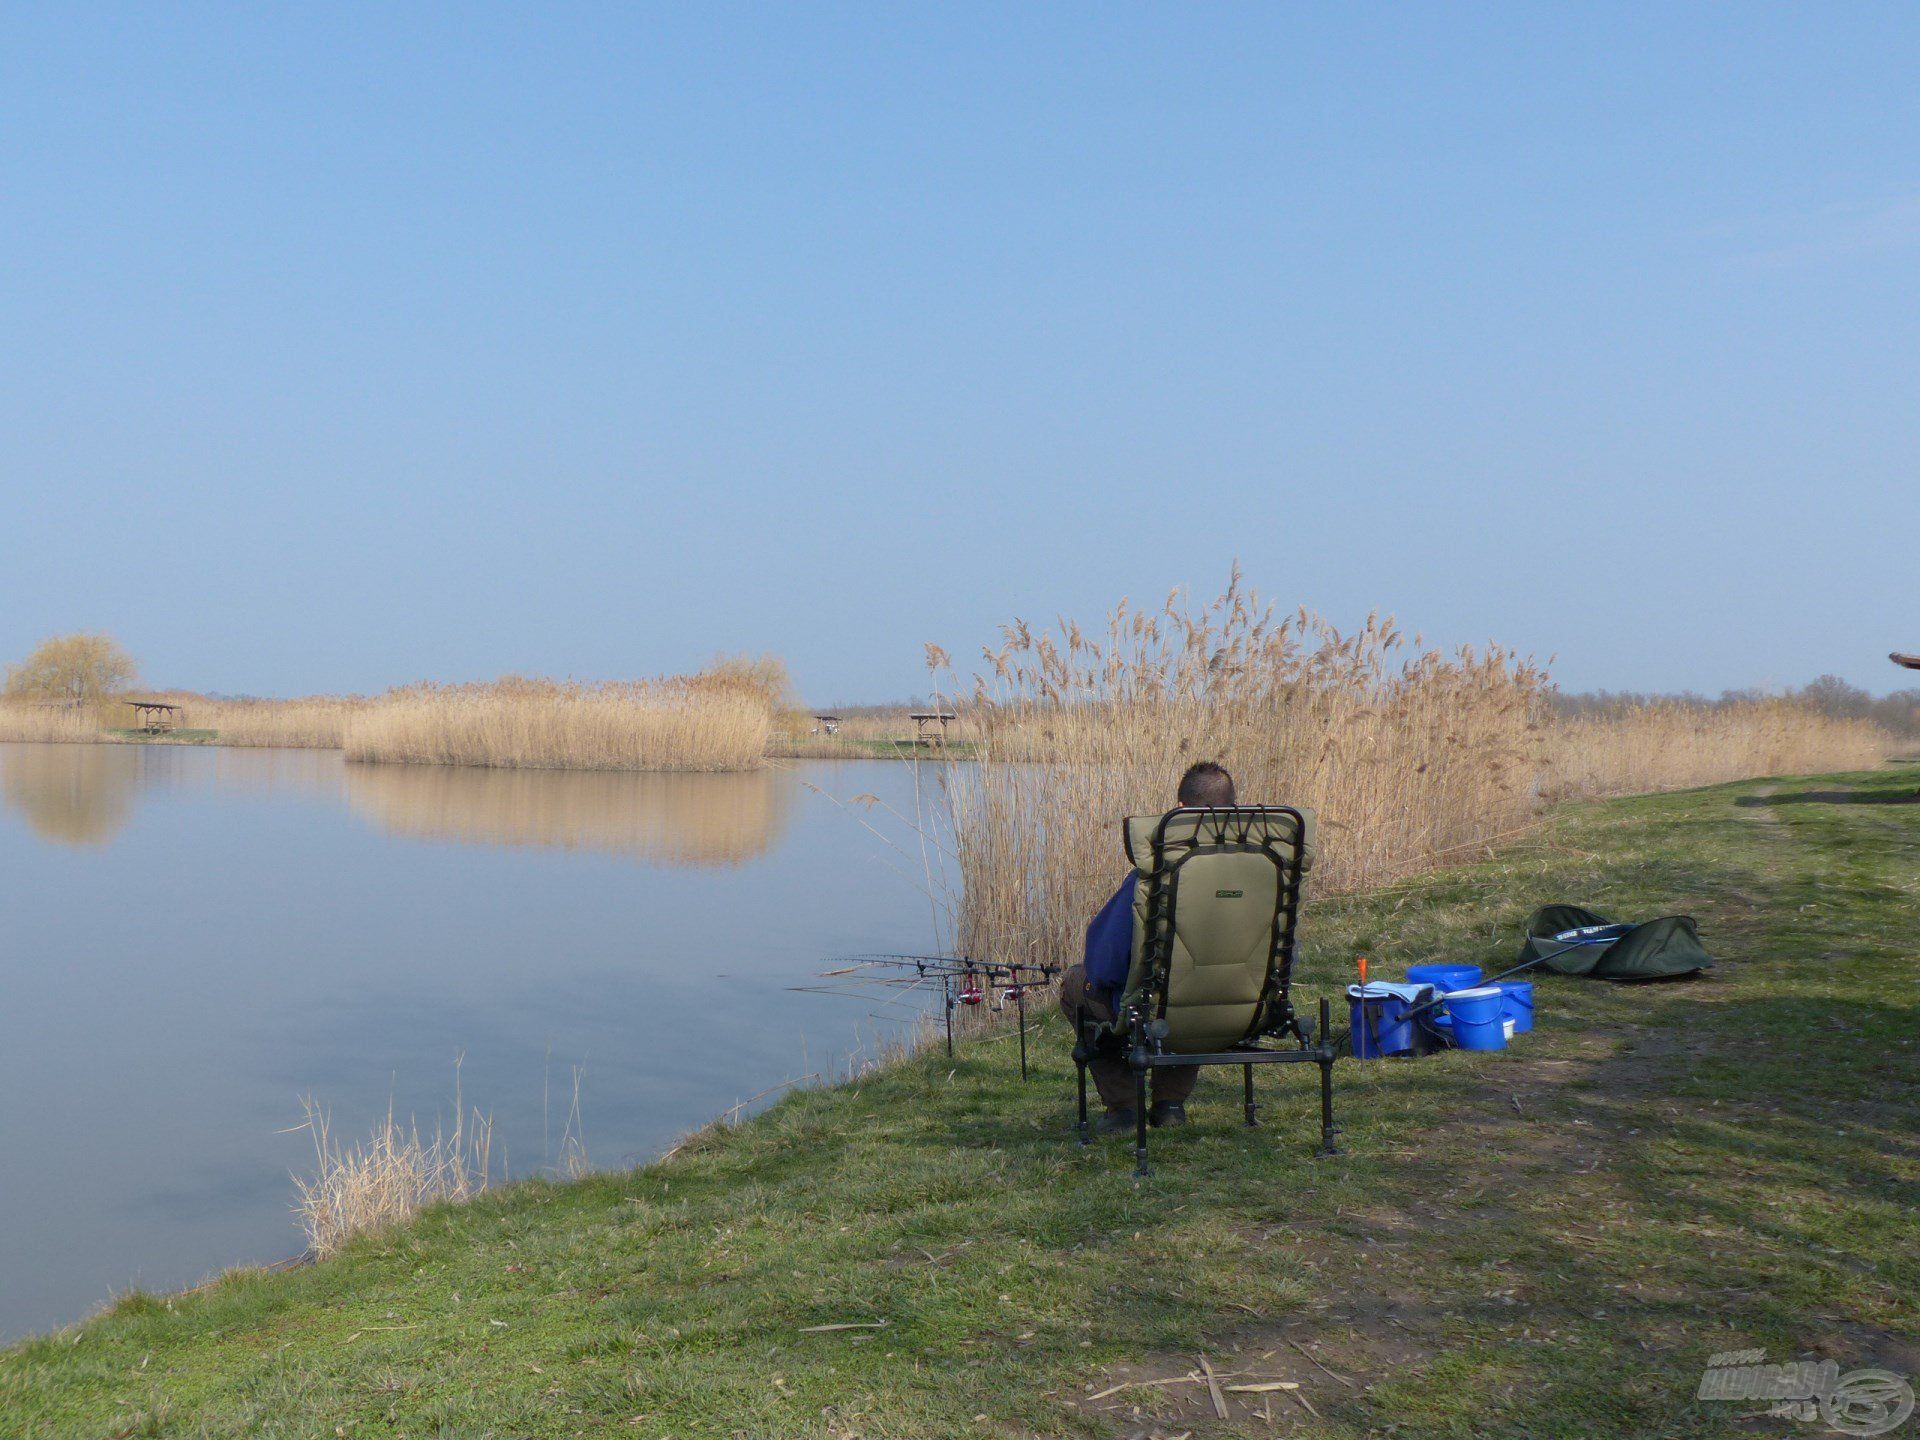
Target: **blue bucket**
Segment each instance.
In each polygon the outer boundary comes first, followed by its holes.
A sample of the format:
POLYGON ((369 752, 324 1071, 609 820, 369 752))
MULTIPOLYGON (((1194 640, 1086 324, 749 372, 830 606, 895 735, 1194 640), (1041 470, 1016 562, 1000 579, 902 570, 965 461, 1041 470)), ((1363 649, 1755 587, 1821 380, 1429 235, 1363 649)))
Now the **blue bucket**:
POLYGON ((1448 964, 1437 963, 1411 966, 1405 975, 1409 983, 1429 983, 1442 993, 1468 989, 1479 984, 1484 972, 1480 967, 1466 964, 1448 964))
POLYGON ((1410 1003, 1399 996, 1369 988, 1363 1000, 1361 986, 1349 986, 1351 1052, 1354 1059, 1372 1059, 1411 1052, 1414 1048, 1413 1022, 1404 1017, 1410 1003))
POLYGON ((1452 991, 1447 998, 1452 1040, 1457 1048, 1471 1050, 1497 1050, 1506 1048, 1507 1033, 1502 1012, 1502 991, 1495 986, 1452 991))
POLYGON ((1529 1032, 1533 1027, 1533 987, 1531 982, 1500 981, 1496 985, 1502 996, 1502 1014, 1507 1023, 1507 1032, 1510 1039, 1513 1034, 1529 1032))

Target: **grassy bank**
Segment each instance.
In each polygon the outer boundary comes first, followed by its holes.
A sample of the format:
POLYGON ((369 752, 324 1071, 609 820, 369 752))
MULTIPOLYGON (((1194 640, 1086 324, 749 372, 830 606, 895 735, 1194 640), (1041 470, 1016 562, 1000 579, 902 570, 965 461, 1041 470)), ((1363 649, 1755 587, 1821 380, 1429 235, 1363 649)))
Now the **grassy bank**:
POLYGON ((838 716, 833 733, 828 733, 808 709, 788 710, 779 716, 769 743, 769 755, 780 758, 831 759, 865 759, 878 758, 916 760, 970 758, 977 753, 980 728, 978 717, 970 712, 957 713, 945 728, 943 749, 918 744, 916 723, 911 719, 912 706, 893 707, 861 707, 859 712, 838 716))
POLYGON ((938 749, 922 745, 911 739, 872 739, 821 736, 785 737, 776 736, 769 746, 769 757, 788 759, 891 759, 935 763, 945 760, 970 760, 978 757, 979 747, 974 742, 956 741, 938 749))
POLYGON ((1684 1436, 1786 1432, 1741 1417, 1758 1406, 1693 1399, 1709 1355, 1742 1347, 1920 1372, 1920 1267, 1910 1242, 1920 1174, 1911 966, 1920 772, 1911 769, 1577 805, 1495 860, 1312 907, 1303 990, 1334 989, 1357 950, 1388 966, 1441 957, 1498 962, 1532 904, 1567 898, 1628 917, 1691 911, 1722 963, 1702 981, 1632 989, 1563 978, 1539 983, 1540 1028, 1509 1053, 1339 1068, 1344 1154, 1314 1161, 1312 1086, 1303 1074, 1268 1081, 1264 1129, 1242 1130, 1230 1082, 1203 1081, 1192 1127, 1157 1137, 1157 1174, 1136 1185, 1119 1141, 1081 1151, 1066 1139, 1072 1087, 1059 1024, 1039 1036, 1037 1078, 1022 1086, 1008 1037, 905 1064, 855 1087, 796 1094, 738 1129, 708 1133, 664 1164, 572 1184, 525 1183, 351 1245, 336 1261, 276 1276, 240 1275, 186 1298, 131 1297, 94 1322, 0 1356, 0 1431, 25 1436, 904 1436, 1123 1435, 1684 1436), (1196 1373, 1203 1357, 1225 1386, 1296 1381, 1298 1392, 1222 1390, 1223 1422, 1196 1373))
POLYGON ((220 733, 212 729, 182 728, 160 732, 131 728, 118 728, 101 731, 102 738, 109 743, 180 744, 202 745, 216 743, 220 733))

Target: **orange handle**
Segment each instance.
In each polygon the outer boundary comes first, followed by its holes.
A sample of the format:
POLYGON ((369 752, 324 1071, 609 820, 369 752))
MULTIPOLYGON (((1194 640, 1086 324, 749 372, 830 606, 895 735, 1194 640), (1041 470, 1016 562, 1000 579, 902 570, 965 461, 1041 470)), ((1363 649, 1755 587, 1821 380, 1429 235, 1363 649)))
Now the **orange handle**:
POLYGON ((1367 982, 1367 976, 1368 962, 1366 957, 1362 956, 1357 959, 1358 974, 1360 987, 1364 992, 1367 982))

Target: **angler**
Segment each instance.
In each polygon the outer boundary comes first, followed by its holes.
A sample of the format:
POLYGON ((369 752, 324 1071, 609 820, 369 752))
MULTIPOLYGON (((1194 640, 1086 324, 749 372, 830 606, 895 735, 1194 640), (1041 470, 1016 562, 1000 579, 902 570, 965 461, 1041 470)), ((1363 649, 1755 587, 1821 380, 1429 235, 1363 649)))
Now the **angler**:
MULTIPOLYGON (((1084 962, 1067 968, 1059 988, 1060 1006, 1071 1022, 1083 1008, 1093 1020, 1112 1023, 1131 963, 1136 872, 1131 869, 1116 891, 1095 916, 1087 928, 1084 962)), ((1098 1122, 1100 1133, 1122 1133, 1136 1129, 1135 1084, 1131 1068, 1123 1056, 1103 1053, 1089 1060, 1088 1068, 1105 1111, 1098 1122)), ((1189 767, 1178 782, 1176 802, 1183 807, 1231 807, 1237 804, 1234 780, 1220 764, 1205 760, 1189 767)), ((1176 1126, 1186 1123, 1185 1104, 1198 1080, 1197 1068, 1171 1068, 1154 1070, 1149 1119, 1154 1126, 1176 1126)))

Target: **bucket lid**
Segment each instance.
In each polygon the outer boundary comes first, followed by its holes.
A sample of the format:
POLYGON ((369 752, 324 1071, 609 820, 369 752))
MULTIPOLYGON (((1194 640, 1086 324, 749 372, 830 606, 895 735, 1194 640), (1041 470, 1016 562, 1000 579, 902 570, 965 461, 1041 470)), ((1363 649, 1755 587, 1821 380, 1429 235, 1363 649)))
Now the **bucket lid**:
POLYGON ((1447 998, 1450 1003, 1462 999, 1475 999, 1498 998, 1502 991, 1496 986, 1490 987, 1477 987, 1449 992, 1447 998))
POLYGON ((1392 999, 1412 1004, 1425 1000, 1433 994, 1435 988, 1428 982, 1419 982, 1369 981, 1365 988, 1364 997, 1360 986, 1350 984, 1346 991, 1348 1000, 1382 1001, 1392 999))

